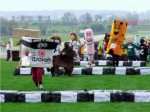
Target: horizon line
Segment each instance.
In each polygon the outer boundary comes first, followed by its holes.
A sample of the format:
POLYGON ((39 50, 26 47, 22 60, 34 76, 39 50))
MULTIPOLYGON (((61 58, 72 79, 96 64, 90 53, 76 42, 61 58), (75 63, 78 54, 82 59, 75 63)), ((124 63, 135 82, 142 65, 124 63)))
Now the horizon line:
POLYGON ((114 10, 106 9, 49 9, 35 10, 12 10, 14 11, 10 10, 2 10, 2 8, 0 12, 23 12, 36 11, 119 11, 132 12, 136 12, 140 13, 150 11, 150 9, 148 9, 144 11, 138 11, 134 10, 136 11, 125 10, 113 9, 114 10))

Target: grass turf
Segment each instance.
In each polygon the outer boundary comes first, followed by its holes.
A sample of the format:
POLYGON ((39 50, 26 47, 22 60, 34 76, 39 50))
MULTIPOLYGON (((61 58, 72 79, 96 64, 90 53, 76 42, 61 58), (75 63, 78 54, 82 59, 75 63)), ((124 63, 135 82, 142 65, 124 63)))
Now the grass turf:
MULTIPOLYGON (((131 90, 150 90, 150 76, 148 75, 143 76, 137 75, 124 76, 110 75, 75 75, 71 77, 67 77, 63 76, 59 77, 50 77, 46 75, 43 75, 43 80, 44 90, 54 91, 61 90, 81 90, 85 89, 90 90, 110 89, 131 90)), ((0 104, 1 110, 1 112, 8 112, 12 111, 19 112, 49 112, 47 111, 56 112, 77 112, 75 111, 82 112, 134 112, 142 112, 140 111, 150 112, 149 105, 150 107, 150 103, 123 103, 125 102, 119 103, 95 103, 89 102, 91 103, 2 103, 0 104)), ((35 89, 31 76, 14 76, 13 73, 14 68, 18 66, 18 62, 14 62, 10 61, 0 60, 1 65, 0 74, 0 89, 3 90, 8 90, 29 91, 34 91, 35 89)))
MULTIPOLYGON (((44 90, 54 91, 61 90, 81 90, 85 89, 89 90, 100 89, 112 89, 131 90, 149 90, 150 88, 150 76, 148 75, 143 76, 139 75, 129 75, 125 76, 115 75, 74 75, 71 77, 64 76, 58 77, 50 77, 47 75, 43 75, 43 80, 44 90)), ((24 76, 14 76, 13 73, 14 68, 17 67, 18 63, 18 62, 9 61, 1 60, 1 76, 0 74, 1 79, 0 82, 2 91, 3 90, 11 90, 26 91, 30 91, 35 90, 35 87, 33 83, 32 78, 30 75, 24 76)))
POLYGON ((1 107, 1 112, 150 112, 149 105, 150 107, 150 104, 148 103, 127 103, 121 102, 123 103, 3 103, 1 104, 2 108, 1 107))

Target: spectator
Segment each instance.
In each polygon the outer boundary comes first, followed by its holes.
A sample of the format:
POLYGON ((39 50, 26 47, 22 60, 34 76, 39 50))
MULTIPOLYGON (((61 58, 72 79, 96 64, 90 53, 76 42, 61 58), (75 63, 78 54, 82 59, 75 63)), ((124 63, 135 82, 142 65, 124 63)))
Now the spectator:
POLYGON ((85 47, 84 42, 82 42, 80 47, 80 51, 81 57, 80 57, 83 62, 84 59, 84 51, 85 47))
POLYGON ((80 61, 79 53, 80 53, 79 49, 80 45, 80 41, 78 40, 77 35, 75 32, 71 32, 70 35, 70 41, 73 46, 73 50, 76 52, 77 56, 78 57, 74 57, 76 58, 75 61, 80 61))
POLYGON ((149 41, 148 52, 148 63, 150 63, 150 43, 149 41))
POLYGON ((12 47, 10 42, 10 40, 6 46, 7 56, 6 62, 7 60, 8 62, 11 56, 11 53, 12 47))
POLYGON ((98 50, 98 60, 101 60, 102 58, 102 50, 101 45, 98 50))
POLYGON ((147 61, 148 51, 148 46, 146 45, 146 41, 142 38, 140 41, 140 60, 143 61, 147 61))

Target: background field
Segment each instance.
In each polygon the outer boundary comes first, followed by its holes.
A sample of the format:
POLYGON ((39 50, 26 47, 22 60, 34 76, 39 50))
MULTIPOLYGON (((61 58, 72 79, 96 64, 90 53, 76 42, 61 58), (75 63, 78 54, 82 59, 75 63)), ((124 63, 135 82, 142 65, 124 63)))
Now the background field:
MULTIPOLYGON (((115 89, 124 90, 150 90, 150 77, 149 75, 145 76, 135 75, 126 76, 108 75, 75 75, 71 77, 67 77, 62 75, 61 77, 50 77, 47 75, 43 75, 43 80, 44 90, 42 91, 50 90, 48 91, 69 90, 85 90, 83 89, 92 90, 99 90, 103 89, 107 90, 111 89, 111 90, 115 89)), ((140 111, 146 112, 150 112, 149 105, 150 107, 150 103, 124 103, 126 102, 118 103, 97 103, 88 102, 84 103, 1 103, 1 111, 4 112, 8 112, 12 111, 19 112, 49 112, 47 111, 56 112, 107 112, 142 112, 140 111)), ((14 62, 10 61, 0 60, 1 65, 0 82, 0 89, 3 90, 8 90, 29 91, 34 91, 35 87, 32 81, 31 76, 14 76, 13 73, 14 68, 18 66, 18 62, 14 62)))

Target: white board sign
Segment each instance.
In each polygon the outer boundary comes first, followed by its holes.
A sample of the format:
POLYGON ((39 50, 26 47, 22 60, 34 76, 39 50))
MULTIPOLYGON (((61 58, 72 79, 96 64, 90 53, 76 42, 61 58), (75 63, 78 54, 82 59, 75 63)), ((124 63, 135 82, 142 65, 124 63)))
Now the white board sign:
POLYGON ((55 48, 56 50, 57 44, 58 43, 51 41, 53 40, 45 40, 36 38, 26 37, 22 37, 21 44, 21 56, 22 66, 39 67, 50 67, 54 66, 52 64, 52 59, 55 48))

